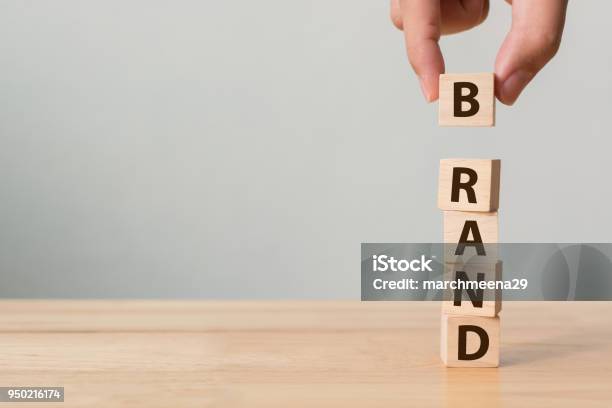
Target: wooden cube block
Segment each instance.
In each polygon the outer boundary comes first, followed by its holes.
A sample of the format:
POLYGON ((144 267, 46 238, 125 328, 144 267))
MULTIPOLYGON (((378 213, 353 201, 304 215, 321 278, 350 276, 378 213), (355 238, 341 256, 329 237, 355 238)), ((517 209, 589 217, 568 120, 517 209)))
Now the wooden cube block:
POLYGON ((442 315, 441 322, 441 359, 447 367, 499 367, 500 351, 500 317, 457 316, 453 315, 442 315))
POLYGON ((476 74, 441 74, 439 80, 439 126, 452 126, 491 127, 495 125, 494 73, 478 73, 476 74))
POLYGON ((490 212, 497 211, 499 204, 500 174, 501 161, 490 159, 444 159, 440 161, 438 195, 438 207, 443 210, 490 212))
POLYGON ((475 212, 453 211, 444 211, 444 250, 445 257, 444 261, 448 263, 487 263, 494 264, 498 259, 497 243, 498 243, 498 212, 475 212))
MULTIPOLYGON (((502 307, 502 290, 497 288, 475 288, 473 289, 448 289, 444 291, 442 303, 442 312, 447 314, 494 317, 498 315, 502 307)), ((445 264, 444 281, 455 281, 459 280, 472 282, 474 284, 480 281, 493 283, 502 279, 502 264, 501 261, 491 264, 474 263, 460 264, 445 264)))

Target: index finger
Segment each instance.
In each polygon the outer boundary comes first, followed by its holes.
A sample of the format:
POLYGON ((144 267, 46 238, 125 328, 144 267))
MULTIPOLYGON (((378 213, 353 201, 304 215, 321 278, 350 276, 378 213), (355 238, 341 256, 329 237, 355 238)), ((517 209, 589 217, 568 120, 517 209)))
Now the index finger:
POLYGON ((419 79, 424 96, 429 103, 438 99, 439 74, 444 73, 444 60, 438 43, 441 33, 441 12, 439 0, 400 0, 400 6, 407 53, 410 63, 419 79))

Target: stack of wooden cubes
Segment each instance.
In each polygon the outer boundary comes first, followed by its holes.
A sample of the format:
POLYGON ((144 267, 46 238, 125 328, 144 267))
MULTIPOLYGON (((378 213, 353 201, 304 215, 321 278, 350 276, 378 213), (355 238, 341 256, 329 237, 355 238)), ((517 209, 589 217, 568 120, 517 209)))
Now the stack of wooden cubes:
MULTIPOLYGON (((440 162, 438 194, 438 206, 444 213, 444 279, 448 281, 501 281, 501 263, 497 256, 499 191, 500 185, 500 160, 488 159, 445 159, 440 162)), ((445 365, 452 367, 498 367, 500 359, 500 329, 501 291, 494 289, 450 289, 444 294, 441 324, 441 357, 445 365)), ((441 75, 440 82, 440 124, 444 126, 494 126, 495 104, 493 89, 493 74, 470 74, 458 75, 441 75)))

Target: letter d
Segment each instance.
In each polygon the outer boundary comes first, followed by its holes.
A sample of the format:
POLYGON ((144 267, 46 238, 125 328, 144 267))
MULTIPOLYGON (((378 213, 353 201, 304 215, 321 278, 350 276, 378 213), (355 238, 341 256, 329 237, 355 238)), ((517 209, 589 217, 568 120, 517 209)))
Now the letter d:
POLYGON ((489 348, 489 337, 486 331, 481 327, 473 325, 460 325, 458 328, 458 360, 476 360, 483 357, 487 352, 489 348), (475 353, 467 354, 467 333, 471 331, 475 333, 480 337, 480 347, 475 353))

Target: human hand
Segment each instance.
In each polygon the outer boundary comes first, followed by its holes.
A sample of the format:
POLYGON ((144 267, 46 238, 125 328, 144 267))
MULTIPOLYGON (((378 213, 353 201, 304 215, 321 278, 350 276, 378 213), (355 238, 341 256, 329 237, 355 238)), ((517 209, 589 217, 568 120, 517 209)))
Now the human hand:
MULTIPOLYGON (((568 0, 506 0, 512 7, 512 26, 498 53, 495 64, 495 90, 497 98, 504 104, 512 105, 526 86, 556 53, 560 45, 568 0)), ((439 75, 444 72, 444 61, 438 42, 441 35, 457 33, 477 26, 487 18, 489 7, 489 0, 391 0, 391 19, 395 26, 404 32, 405 42, 409 60, 418 77, 425 99, 429 102, 437 100, 439 91, 439 75)))

